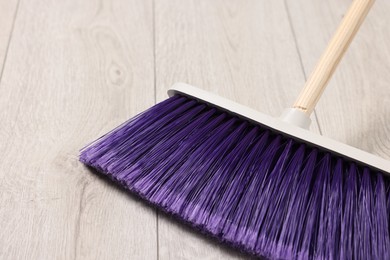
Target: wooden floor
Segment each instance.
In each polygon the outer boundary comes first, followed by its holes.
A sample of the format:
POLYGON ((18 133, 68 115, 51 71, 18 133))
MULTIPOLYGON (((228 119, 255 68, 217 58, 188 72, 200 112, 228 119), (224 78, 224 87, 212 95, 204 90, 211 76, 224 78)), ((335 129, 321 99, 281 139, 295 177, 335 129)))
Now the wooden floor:
MULTIPOLYGON (((351 0, 126 0, 0 0, 0 259, 246 259, 247 257, 214 242, 169 219, 90 172, 78 160, 79 149, 135 114, 166 98, 166 89, 179 80, 198 86, 275 116, 292 103, 351 0)), ((378 0, 335 75, 315 112, 312 130, 337 140, 381 156, 390 160, 390 1, 378 0)))

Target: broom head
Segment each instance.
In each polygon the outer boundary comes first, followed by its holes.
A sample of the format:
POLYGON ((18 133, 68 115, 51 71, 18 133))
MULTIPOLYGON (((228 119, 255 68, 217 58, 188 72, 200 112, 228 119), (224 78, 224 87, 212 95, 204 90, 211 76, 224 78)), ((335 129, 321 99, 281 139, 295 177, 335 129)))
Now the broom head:
POLYGON ((389 182, 385 176, 390 173, 390 162, 362 151, 315 134, 186 84, 178 83, 169 92, 171 97, 131 119, 81 150, 80 161, 94 168, 128 190, 153 204, 162 210, 177 217, 203 232, 216 238, 225 243, 255 255, 275 259, 390 259, 389 221, 390 207, 389 182))

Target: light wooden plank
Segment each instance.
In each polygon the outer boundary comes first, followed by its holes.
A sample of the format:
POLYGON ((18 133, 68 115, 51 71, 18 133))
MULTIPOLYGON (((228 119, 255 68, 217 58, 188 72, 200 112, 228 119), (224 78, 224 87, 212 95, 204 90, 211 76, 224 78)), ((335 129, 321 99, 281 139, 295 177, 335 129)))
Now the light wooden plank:
MULTIPOLYGON (((273 116, 278 116, 284 108, 292 104, 304 82, 304 78, 284 2, 283 0, 269 1, 250 0, 240 1, 230 0, 202 1, 178 0, 167 1, 157 0, 155 8, 156 18, 156 70, 157 100, 166 99, 166 89, 175 82, 180 81, 186 82, 214 92, 273 116)), ((192 231, 164 218, 159 218, 159 259, 239 259, 245 256, 232 253, 207 239, 203 239, 192 231)), ((314 122, 312 131, 318 131, 314 122)))
MULTIPOLYGON (((337 140, 378 155, 384 158, 390 159, 390 92, 389 88, 390 76, 390 31, 388 26, 389 22, 390 2, 386 1, 376 1, 372 9, 346 54, 317 107, 317 113, 323 134, 337 140)), ((331 0, 327 1, 315 0, 289 0, 287 4, 291 17, 299 48, 306 73, 310 73, 325 46, 338 25, 351 2, 350 0, 331 0)))
POLYGON ((13 24, 14 20, 17 10, 18 0, 0 0, 0 23, 1 27, 0 34, 0 76, 1 78, 1 73, 3 68, 4 62, 6 56, 7 50, 13 27, 13 24))
POLYGON ((78 149, 137 113, 154 104, 153 31, 152 1, 137 0, 43 1, 22 0, 20 6, 0 88, 0 118, 2 123, 0 127, 0 227, 0 259, 157 259, 156 212, 93 174, 78 162, 78 149))

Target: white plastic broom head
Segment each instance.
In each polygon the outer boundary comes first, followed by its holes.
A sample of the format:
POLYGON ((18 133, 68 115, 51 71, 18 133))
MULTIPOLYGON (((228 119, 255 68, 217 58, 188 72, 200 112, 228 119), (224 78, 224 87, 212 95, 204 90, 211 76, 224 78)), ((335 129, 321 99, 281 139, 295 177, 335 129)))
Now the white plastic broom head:
POLYGON ((311 132, 306 129, 307 122, 302 118, 302 114, 307 117, 303 112, 289 112, 282 118, 274 118, 242 105, 214 94, 184 83, 177 83, 168 91, 169 97, 178 94, 183 95, 204 102, 238 116, 261 126, 265 129, 270 129, 273 133, 277 133, 304 143, 310 146, 317 147, 323 151, 330 151, 334 155, 342 157, 348 160, 355 161, 372 169, 381 171, 390 176, 390 162, 382 158, 361 150, 311 132))

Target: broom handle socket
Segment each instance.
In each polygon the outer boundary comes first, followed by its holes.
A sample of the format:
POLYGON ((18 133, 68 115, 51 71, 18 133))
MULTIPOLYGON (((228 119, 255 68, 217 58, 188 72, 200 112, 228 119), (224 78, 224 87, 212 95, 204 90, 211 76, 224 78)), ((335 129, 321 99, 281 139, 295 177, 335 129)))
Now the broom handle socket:
POLYGON ((312 113, 326 86, 340 61, 369 11, 375 0, 354 0, 351 6, 347 12, 333 37, 329 43, 325 51, 322 55, 314 70, 308 79, 303 89, 292 107, 303 112, 308 116, 312 113))

